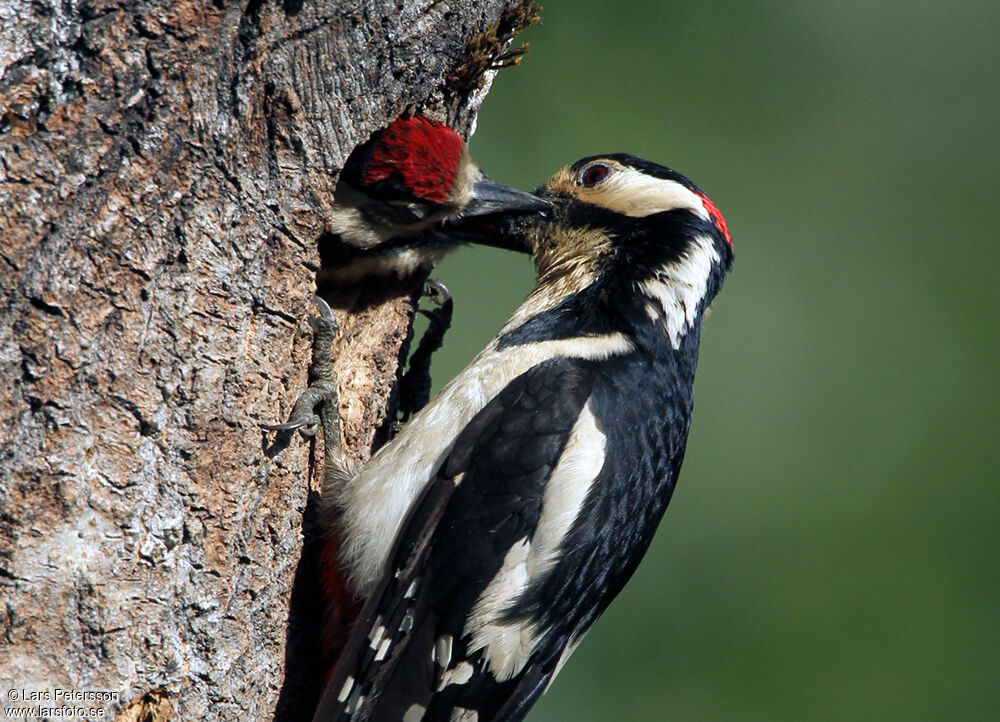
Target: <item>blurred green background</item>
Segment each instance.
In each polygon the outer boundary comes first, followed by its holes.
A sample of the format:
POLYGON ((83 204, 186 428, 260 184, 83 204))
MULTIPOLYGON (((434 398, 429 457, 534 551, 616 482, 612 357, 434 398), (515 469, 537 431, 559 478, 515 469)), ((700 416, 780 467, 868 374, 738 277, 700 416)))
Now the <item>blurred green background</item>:
MULTIPOLYGON (((472 153, 494 179, 532 189, 560 166, 586 155, 624 150, 674 167, 700 184, 723 211, 735 238, 736 263, 703 334, 694 424, 680 484, 650 553, 629 586, 599 622, 530 717, 535 722, 563 720, 1000 720, 1000 478, 998 456, 998 210, 1000 196, 1000 2, 631 2, 545 0, 542 25, 521 35, 533 45, 520 69, 501 71, 481 113, 472 153)), ((533 285, 530 263, 498 252, 465 249, 438 268, 457 299, 456 324, 434 369, 437 386, 455 374, 489 339, 533 285)))

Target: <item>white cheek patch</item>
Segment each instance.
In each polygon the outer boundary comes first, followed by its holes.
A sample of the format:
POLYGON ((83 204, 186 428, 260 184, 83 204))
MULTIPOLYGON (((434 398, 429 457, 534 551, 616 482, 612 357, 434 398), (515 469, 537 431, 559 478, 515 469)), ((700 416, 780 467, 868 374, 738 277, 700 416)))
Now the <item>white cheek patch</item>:
POLYGON ((330 213, 331 219, 330 232, 340 236, 348 243, 357 247, 367 249, 385 242, 388 238, 385 227, 375 226, 365 221, 359 209, 348 205, 334 205, 330 213))
POLYGON ((664 265, 649 278, 638 285, 648 300, 645 307, 650 319, 663 326, 675 349, 679 348, 684 336, 696 320, 699 306, 706 293, 709 279, 714 265, 721 261, 711 237, 696 236, 682 258, 676 262, 664 265))
POLYGON ((634 217, 643 217, 662 212, 678 209, 688 210, 707 220, 711 219, 700 196, 679 182, 649 175, 632 168, 626 168, 616 169, 602 184, 585 195, 581 193, 581 198, 588 200, 587 195, 591 196, 593 202, 608 209, 634 217))

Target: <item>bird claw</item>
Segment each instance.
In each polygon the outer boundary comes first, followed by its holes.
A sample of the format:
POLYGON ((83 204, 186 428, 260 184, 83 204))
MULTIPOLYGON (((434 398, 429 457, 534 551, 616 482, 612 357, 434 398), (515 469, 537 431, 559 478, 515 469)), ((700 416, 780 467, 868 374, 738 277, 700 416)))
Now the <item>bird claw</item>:
MULTIPOLYGON (((419 313, 427 318, 438 326, 443 341, 444 332, 450 328, 453 311, 453 301, 451 293, 443 283, 436 279, 427 279, 424 296, 439 308, 430 310, 418 309, 419 313)), ((441 346, 439 342, 436 348, 441 346)))
POLYGON ((429 278, 426 282, 424 295, 432 302, 439 306, 452 302, 452 295, 445 285, 437 279, 429 278))
POLYGON ((340 328, 329 305, 323 298, 314 294, 311 300, 313 304, 319 312, 321 316, 310 316, 310 322, 314 329, 318 331, 325 326, 329 327, 330 331, 335 335, 340 328))
POLYGON ((332 311, 326 301, 315 295, 312 300, 320 314, 309 318, 314 331, 312 360, 309 371, 310 385, 298 398, 286 422, 279 424, 260 424, 263 430, 287 433, 298 430, 303 437, 312 438, 323 427, 327 445, 339 445, 339 405, 337 391, 337 381, 330 362, 330 349, 339 328, 332 311))
MULTIPOLYGON (((307 422, 303 421, 290 421, 282 424, 259 424, 260 428, 267 431, 284 432, 290 432, 307 426, 307 422)), ((303 431, 309 435, 313 435, 307 432, 303 431)))

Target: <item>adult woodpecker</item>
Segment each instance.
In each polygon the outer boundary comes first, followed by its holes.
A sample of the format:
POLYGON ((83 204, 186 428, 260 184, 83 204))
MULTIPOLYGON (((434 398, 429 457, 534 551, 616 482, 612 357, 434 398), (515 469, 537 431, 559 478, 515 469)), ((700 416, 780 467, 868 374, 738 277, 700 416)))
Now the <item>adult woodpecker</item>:
MULTIPOLYGON (((507 228, 531 249, 539 276, 536 288, 483 352, 359 471, 337 462, 336 405, 319 407, 328 439, 324 497, 334 511, 351 590, 366 602, 321 699, 315 721, 520 720, 553 679, 583 635, 626 583, 647 549, 675 486, 685 448, 692 408, 692 392, 703 313, 720 288, 732 260, 732 240, 721 213, 693 183, 670 169, 622 153, 584 159, 558 172, 536 193, 554 206, 553 213, 521 218, 507 228)), ((316 399, 303 403, 304 424, 316 399)))
POLYGON ((465 241, 507 247, 503 237, 493 232, 492 220, 513 213, 542 211, 548 206, 533 195, 492 182, 474 163, 463 140, 453 129, 422 116, 398 119, 354 150, 343 167, 335 192, 332 231, 321 240, 319 248, 322 264, 320 279, 347 282, 373 275, 407 276, 422 269, 429 270, 448 250, 465 241))

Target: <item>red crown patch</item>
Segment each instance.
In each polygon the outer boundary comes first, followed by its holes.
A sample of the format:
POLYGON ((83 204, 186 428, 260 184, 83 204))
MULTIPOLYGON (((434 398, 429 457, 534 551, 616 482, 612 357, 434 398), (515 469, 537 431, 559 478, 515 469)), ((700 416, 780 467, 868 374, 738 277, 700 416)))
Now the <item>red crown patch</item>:
POLYGON ((405 188, 416 197, 435 203, 443 203, 447 201, 456 178, 464 143, 460 136, 451 128, 421 116, 410 118, 399 118, 383 131, 373 145, 362 175, 362 183, 370 184, 389 179, 395 175, 401 180, 405 188))

